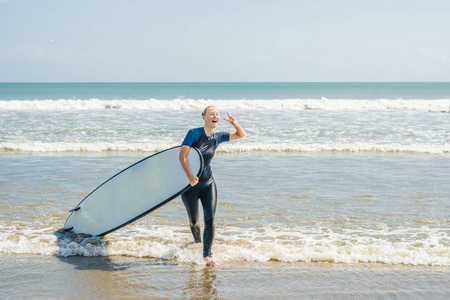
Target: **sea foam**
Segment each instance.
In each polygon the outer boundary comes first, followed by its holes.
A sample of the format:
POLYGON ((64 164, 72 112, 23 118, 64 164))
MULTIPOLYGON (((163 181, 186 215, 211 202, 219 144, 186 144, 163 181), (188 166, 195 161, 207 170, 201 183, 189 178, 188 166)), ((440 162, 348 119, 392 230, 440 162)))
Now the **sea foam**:
MULTIPOLYGON (((294 142, 282 142, 278 143, 264 142, 244 142, 232 144, 225 144, 217 149, 217 153, 240 153, 271 152, 275 153, 280 152, 317 153, 324 152, 347 153, 413 153, 436 154, 446 154, 450 153, 450 144, 446 143, 411 143, 407 144, 393 143, 380 143, 368 141, 366 142, 352 142, 344 143, 340 142, 318 143, 294 142)), ((172 147, 179 145, 179 141, 171 140, 165 141, 157 141, 152 143, 146 142, 137 142, 129 143, 125 141, 109 142, 49 142, 35 141, 13 142, 0 142, 0 152, 52 153, 85 153, 122 152, 139 152, 154 153, 172 147)))
MULTIPOLYGON (((328 228, 288 228, 267 226, 260 228, 221 227, 216 233, 216 238, 213 248, 215 260, 219 263, 247 261, 248 262, 266 262, 270 261, 293 262, 352 263, 371 263, 450 266, 449 236, 444 228, 430 228, 426 226, 419 228, 389 229, 370 230, 366 229, 334 231, 328 228)), ((69 234, 60 231, 52 232, 48 227, 40 230, 24 228, 20 230, 14 229, 1 230, 0 239, 0 253, 19 253, 64 256, 109 256, 114 255, 177 261, 181 263, 202 264, 202 244, 193 244, 191 235, 185 228, 173 226, 152 226, 148 227, 130 226, 103 238, 69 234)))
POLYGON ((52 100, 4 100, 0 101, 0 110, 21 110, 72 111, 95 110, 113 109, 130 110, 167 111, 198 111, 209 105, 217 106, 219 109, 232 110, 257 110, 280 111, 287 110, 291 111, 312 110, 343 110, 352 111, 391 110, 449 111, 450 99, 429 100, 417 99, 398 99, 394 100, 388 99, 367 100, 363 99, 356 100, 352 99, 323 99, 284 99, 262 100, 222 100, 200 99, 184 99, 162 100, 153 99, 143 100, 101 100, 97 99, 81 100, 66 99, 52 100))

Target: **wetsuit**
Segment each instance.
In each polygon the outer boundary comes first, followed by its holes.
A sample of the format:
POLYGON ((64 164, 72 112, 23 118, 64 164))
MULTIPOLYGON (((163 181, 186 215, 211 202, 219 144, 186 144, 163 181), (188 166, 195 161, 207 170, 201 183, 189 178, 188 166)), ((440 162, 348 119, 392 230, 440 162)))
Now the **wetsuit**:
POLYGON ((190 227, 196 243, 201 243, 200 227, 198 223, 199 212, 198 209, 200 200, 202 204, 204 215, 205 227, 203 235, 203 257, 211 257, 211 248, 214 237, 214 219, 217 202, 217 191, 215 182, 211 170, 210 163, 215 153, 217 146, 224 141, 229 141, 229 133, 223 132, 214 132, 208 137, 205 132, 203 127, 192 129, 188 132, 182 144, 199 149, 203 157, 204 163, 203 171, 199 178, 199 182, 181 195, 182 200, 186 208, 190 223, 190 227))

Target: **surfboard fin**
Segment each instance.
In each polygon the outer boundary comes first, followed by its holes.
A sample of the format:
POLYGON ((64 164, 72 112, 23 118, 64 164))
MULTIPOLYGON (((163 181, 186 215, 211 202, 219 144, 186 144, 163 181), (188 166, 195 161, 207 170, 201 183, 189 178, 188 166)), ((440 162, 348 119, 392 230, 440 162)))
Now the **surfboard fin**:
POLYGON ((79 210, 80 208, 81 210, 81 207, 77 207, 71 210, 68 211, 70 212, 75 212, 79 210))

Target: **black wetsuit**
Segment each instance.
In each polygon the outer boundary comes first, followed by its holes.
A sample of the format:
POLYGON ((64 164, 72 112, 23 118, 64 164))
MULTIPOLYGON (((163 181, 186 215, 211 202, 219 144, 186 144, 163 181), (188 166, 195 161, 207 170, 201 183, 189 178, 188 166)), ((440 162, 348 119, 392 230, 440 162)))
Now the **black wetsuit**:
POLYGON ((229 133, 222 132, 212 133, 208 138, 202 126, 201 128, 191 129, 186 136, 182 144, 199 149, 202 154, 204 162, 204 166, 203 171, 199 178, 199 182, 181 195, 182 200, 186 208, 190 223, 190 227, 196 243, 201 243, 200 227, 198 223, 199 213, 199 198, 202 204, 204 215, 205 227, 203 235, 203 257, 211 257, 211 248, 214 238, 214 219, 217 202, 217 191, 215 182, 211 170, 210 163, 215 153, 217 146, 222 142, 229 141, 229 133))

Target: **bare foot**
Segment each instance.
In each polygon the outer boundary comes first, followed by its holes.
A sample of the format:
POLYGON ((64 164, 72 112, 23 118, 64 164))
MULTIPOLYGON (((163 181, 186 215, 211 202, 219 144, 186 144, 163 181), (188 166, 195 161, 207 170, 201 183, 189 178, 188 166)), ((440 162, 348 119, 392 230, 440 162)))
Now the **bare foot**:
POLYGON ((215 266, 215 261, 214 261, 209 257, 204 257, 205 263, 206 261, 206 266, 215 266))

